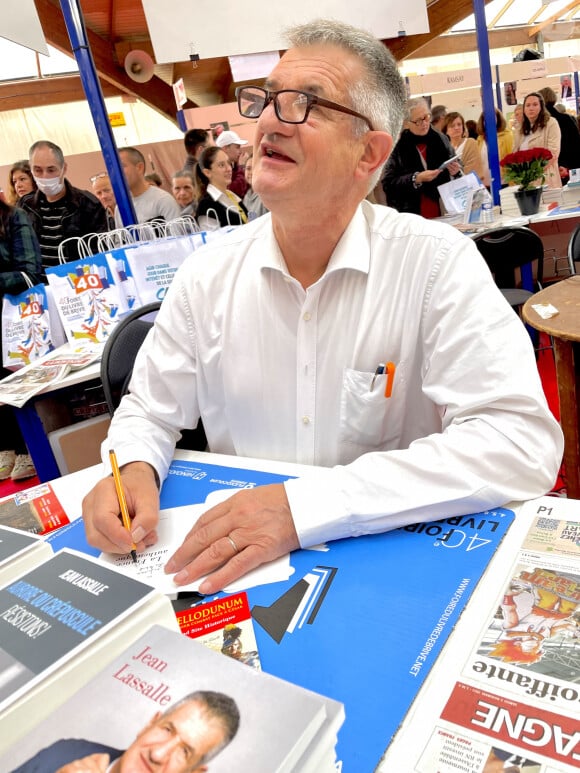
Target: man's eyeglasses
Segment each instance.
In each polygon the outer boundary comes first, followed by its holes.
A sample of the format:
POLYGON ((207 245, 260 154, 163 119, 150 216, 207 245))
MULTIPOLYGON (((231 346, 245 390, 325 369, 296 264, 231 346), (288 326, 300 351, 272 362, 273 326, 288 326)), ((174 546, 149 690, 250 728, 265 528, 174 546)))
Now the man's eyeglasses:
POLYGON ((431 114, 428 114, 424 116, 415 120, 413 120, 409 119, 409 123, 411 123, 417 126, 420 126, 426 123, 430 123, 432 118, 431 114))
POLYGON ((286 89, 277 91, 269 91, 260 87, 237 87, 235 93, 237 98, 239 111, 243 117, 257 119, 262 113, 269 103, 273 102, 276 116, 282 122, 292 124, 300 124, 306 122, 312 108, 316 105, 341 112, 359 118, 367 124, 370 130, 374 130, 370 120, 363 115, 351 109, 307 92, 286 89))
POLYGON ((93 183, 98 179, 106 177, 108 177, 108 173, 103 172, 92 176, 89 178, 91 183, 93 183))

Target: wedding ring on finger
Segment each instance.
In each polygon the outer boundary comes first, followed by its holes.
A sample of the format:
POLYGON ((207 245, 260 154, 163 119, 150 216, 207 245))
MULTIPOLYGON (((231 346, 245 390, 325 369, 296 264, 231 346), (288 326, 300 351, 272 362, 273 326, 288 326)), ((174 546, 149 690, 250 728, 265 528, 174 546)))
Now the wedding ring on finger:
POLYGON ((229 540, 230 543, 233 549, 235 554, 236 554, 240 551, 239 550, 235 542, 231 536, 229 535, 227 535, 226 539, 229 540))

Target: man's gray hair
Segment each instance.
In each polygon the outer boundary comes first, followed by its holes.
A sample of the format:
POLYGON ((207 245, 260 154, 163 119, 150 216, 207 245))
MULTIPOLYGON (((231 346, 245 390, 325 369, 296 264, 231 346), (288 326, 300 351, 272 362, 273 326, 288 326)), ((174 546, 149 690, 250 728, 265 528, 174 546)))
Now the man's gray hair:
POLYGON ((218 721, 222 726, 224 734, 223 740, 209 751, 197 764, 204 764, 211 760, 224 748, 228 745, 235 736, 238 730, 240 721, 240 715, 238 707, 234 699, 224 693, 206 690, 197 690, 186 695, 168 707, 163 713, 164 718, 169 716, 179 708, 190 703, 195 703, 200 705, 204 714, 210 719, 218 721))
POLYGON ((65 161, 63 152, 61 148, 53 142, 46 140, 38 140, 30 147, 29 154, 30 162, 35 151, 42 148, 46 148, 52 151, 57 161, 60 168, 64 167, 65 161))
MULTIPOLYGON (((405 85, 394 58, 386 46, 368 32, 339 21, 327 19, 319 19, 287 29, 286 36, 292 47, 300 48, 322 44, 336 46, 359 57, 367 72, 367 77, 347 85, 351 104, 347 105, 368 118, 375 129, 388 132, 396 142, 400 132, 404 115, 406 95, 405 85)), ((369 128, 361 119, 353 118, 357 136, 362 136, 369 128)), ((370 191, 374 188, 380 177, 382 169, 378 169, 370 181, 370 191)))
MULTIPOLYGON (((393 56, 383 43, 366 31, 335 20, 319 19, 288 29, 286 36, 293 47, 305 47, 320 44, 333 45, 348 51, 361 59, 369 77, 349 85, 350 107, 367 117, 375 129, 387 131, 396 139, 400 131, 403 118, 406 95, 404 82, 393 56)), ((369 129, 364 122, 355 118, 361 135, 369 129)))

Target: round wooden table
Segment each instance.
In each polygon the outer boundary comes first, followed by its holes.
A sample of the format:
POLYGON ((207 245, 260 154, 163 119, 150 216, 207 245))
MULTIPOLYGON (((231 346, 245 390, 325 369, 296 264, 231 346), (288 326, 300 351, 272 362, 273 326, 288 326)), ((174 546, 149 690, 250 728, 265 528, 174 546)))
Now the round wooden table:
POLYGON ((524 304, 522 312, 524 320, 534 328, 550 335, 553 339, 560 409, 560 418, 565 440, 564 459, 568 498, 580 499, 580 416, 578 408, 578 396, 580 396, 580 349, 577 342, 580 342, 580 275, 576 275, 552 285, 535 294, 524 304), (539 304, 550 304, 558 310, 558 314, 548 319, 543 319, 533 307, 539 304))

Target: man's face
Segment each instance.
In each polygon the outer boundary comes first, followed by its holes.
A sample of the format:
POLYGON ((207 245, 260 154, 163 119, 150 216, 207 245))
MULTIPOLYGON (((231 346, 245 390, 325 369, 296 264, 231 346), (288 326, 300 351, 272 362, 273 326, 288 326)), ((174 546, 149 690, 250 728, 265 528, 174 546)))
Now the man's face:
POLYGON ((428 108, 426 104, 421 103, 412 108, 409 118, 406 124, 412 133, 417 136, 426 136, 430 128, 430 116, 428 108))
POLYGON ((192 203, 194 196, 194 187, 190 177, 175 177, 173 179, 172 188, 173 196, 182 208, 192 203))
MULTIPOLYGON (((364 197, 366 191, 360 196, 359 185, 354 185, 354 173, 363 148, 363 141, 355 136, 352 118, 335 110, 314 106, 304 124, 291 124, 280 121, 275 115, 274 106, 270 102, 257 121, 253 162, 253 187, 269 209, 276 213, 279 204, 290 205, 309 211, 308 207, 330 206, 343 207, 347 199, 349 204, 364 197)), ((349 86, 364 77, 363 67, 357 57, 335 46, 322 44, 301 49, 290 49, 283 56, 266 82, 265 87, 270 90, 294 89, 316 94, 324 98, 345 106, 351 106, 348 91, 349 86)))
POLYGON ((239 159, 241 154, 242 146, 235 143, 233 143, 223 147, 223 149, 232 163, 237 163, 239 159))
POLYGON ((143 183, 144 175, 144 171, 143 164, 140 162, 135 165, 126 151, 120 151, 119 156, 127 184, 130 190, 137 188, 143 183))
POLYGON ((66 164, 63 166, 60 165, 53 151, 47 147, 39 147, 34 152, 30 160, 31 168, 34 177, 41 179, 54 178, 58 177, 63 178, 66 170, 66 164))
POLYGON ((114 773, 189 773, 206 770, 200 760, 224 740, 224 729, 217 719, 208 717, 205 708, 197 702, 193 701, 181 706, 164 717, 157 714, 120 758, 114 773))
POLYGON ((104 207, 114 211, 116 203, 114 194, 109 177, 107 176, 97 177, 93 182, 92 185, 94 195, 99 199, 103 207, 104 207))

